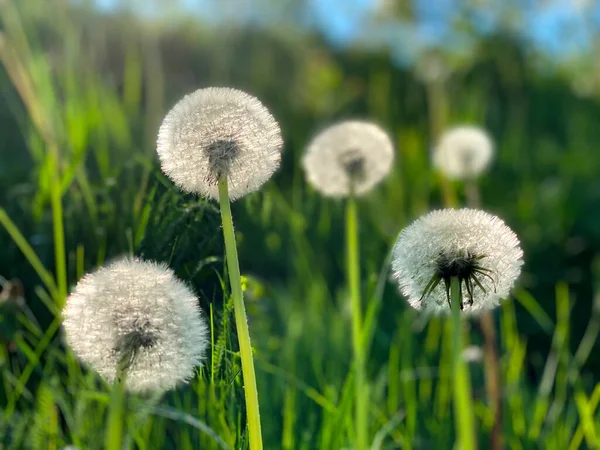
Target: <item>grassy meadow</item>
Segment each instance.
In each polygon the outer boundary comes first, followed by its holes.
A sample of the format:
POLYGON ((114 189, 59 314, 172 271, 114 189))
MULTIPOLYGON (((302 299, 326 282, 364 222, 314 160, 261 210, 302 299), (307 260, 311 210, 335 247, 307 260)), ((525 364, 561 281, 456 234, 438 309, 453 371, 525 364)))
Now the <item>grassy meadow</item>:
MULTIPOLYGON (((350 301, 345 274, 344 203, 319 196, 305 181, 299 160, 311 136, 329 124, 345 118, 369 118, 387 130, 397 148, 394 170, 382 184, 359 202, 362 300, 364 306, 369 392, 369 441, 372 449, 446 449, 455 443, 455 420, 452 405, 452 330, 447 317, 425 317, 408 306, 389 277, 390 251, 401 229, 431 209, 466 204, 465 187, 444 181, 431 167, 430 151, 438 135, 449 125, 466 123, 484 126, 495 140, 497 155, 490 171, 478 182, 484 209, 503 218, 520 238, 525 255, 524 271, 512 296, 493 312, 501 370, 503 449, 596 449, 600 430, 600 361, 597 338, 600 327, 600 126, 600 91, 576 91, 566 65, 535 52, 509 33, 479 36, 467 58, 446 49, 436 53, 448 74, 433 79, 413 65, 398 65, 387 50, 329 46, 321 36, 284 27, 249 28, 208 24, 184 17, 165 22, 124 11, 103 14, 65 2, 0 0, 0 282, 0 449, 111 448, 111 386, 81 364, 64 344, 60 312, 69 293, 83 274, 121 255, 131 254, 168 263, 196 292, 211 328, 211 352, 194 381, 160 397, 128 395, 122 425, 124 449, 243 449, 248 447, 240 361, 226 269, 218 203, 182 193, 161 173, 156 155, 156 132, 165 113, 182 96, 202 86, 231 86, 258 96, 280 123, 285 141, 281 168, 261 190, 232 204, 257 375, 265 449, 355 449, 353 369, 350 301)), ((488 448, 495 417, 486 394, 484 362, 478 357, 469 363, 478 448, 488 448)), ((469 346, 483 346, 478 320, 467 320, 469 346)))

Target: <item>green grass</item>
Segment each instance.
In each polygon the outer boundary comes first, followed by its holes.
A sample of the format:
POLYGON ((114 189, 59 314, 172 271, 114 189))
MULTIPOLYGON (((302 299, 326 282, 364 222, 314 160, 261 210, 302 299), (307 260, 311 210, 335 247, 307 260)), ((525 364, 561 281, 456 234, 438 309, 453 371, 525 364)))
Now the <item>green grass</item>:
MULTIPOLYGON (((195 380, 160 398, 127 396, 122 413, 123 441, 129 448, 219 449, 248 447, 240 355, 226 274, 218 205, 179 193, 158 170, 154 149, 157 126, 166 108, 183 93, 203 85, 230 85, 246 89, 264 100, 281 122, 286 143, 283 168, 260 192, 233 204, 245 299, 255 359, 265 449, 353 449, 357 441, 351 311, 345 269, 344 204, 322 199, 306 186, 297 161, 310 134, 339 116, 367 116, 384 124, 400 149, 393 174, 374 193, 359 201, 363 333, 368 389, 368 440, 374 449, 451 448, 456 439, 453 406, 453 330, 451 318, 425 318, 409 309, 388 279, 389 251, 399 230, 417 216, 445 202, 465 202, 462 187, 441 182, 429 168, 428 142, 447 123, 465 121, 488 124, 498 139, 498 157, 491 175, 480 184, 486 206, 506 219, 523 240, 527 264, 521 288, 493 314, 498 333, 503 399, 503 437, 506 448, 592 449, 600 431, 600 386, 592 371, 600 318, 592 300, 597 294, 597 257, 591 244, 576 258, 560 252, 570 237, 596 240, 600 221, 592 200, 600 161, 594 152, 600 137, 594 121, 600 109, 597 103, 575 100, 557 80, 545 81, 527 67, 518 84, 505 61, 512 60, 512 46, 482 42, 477 58, 445 86, 424 87, 383 58, 349 51, 339 56, 309 38, 277 34, 219 35, 200 25, 183 24, 175 29, 144 24, 127 16, 98 17, 77 9, 44 8, 42 0, 0 2, 2 69, 0 73, 8 147, 0 148, 0 161, 11 161, 0 169, 0 275, 22 279, 28 306, 22 310, 3 305, 0 315, 0 443, 7 448, 103 448, 115 413, 111 387, 79 363, 60 338, 60 311, 67 292, 85 272, 125 252, 170 263, 179 276, 193 285, 211 325, 211 353, 195 380), (569 279, 578 270, 589 284, 569 279), (193 73, 192 81, 177 74, 193 73)), ((493 414, 486 396, 482 362, 469 364, 477 444, 484 449, 493 426, 493 414)), ((471 322, 470 343, 482 344, 475 324, 471 322)))

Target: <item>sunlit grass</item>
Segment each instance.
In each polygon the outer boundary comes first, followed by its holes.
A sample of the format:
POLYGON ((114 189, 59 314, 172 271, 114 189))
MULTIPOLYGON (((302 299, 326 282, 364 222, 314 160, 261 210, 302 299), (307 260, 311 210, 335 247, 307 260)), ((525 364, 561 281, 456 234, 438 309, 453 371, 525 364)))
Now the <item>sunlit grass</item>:
MULTIPOLYGON (((15 184, 27 184, 30 193, 0 207, 0 239, 19 254, 16 264, 27 280, 27 301, 38 321, 22 311, 2 312, 0 319, 16 331, 0 341, 0 442, 8 448, 60 448, 70 443, 84 449, 102 447, 110 419, 111 388, 80 365, 60 340, 60 309, 67 290, 84 272, 119 254, 133 252, 171 263, 179 275, 194 285, 211 324, 212 352, 193 383, 159 398, 127 397, 123 441, 132 448, 247 448, 240 356, 233 324, 233 310, 224 281, 223 251, 216 205, 179 194, 158 172, 153 155, 157 121, 170 99, 181 93, 168 80, 153 38, 146 41, 132 29, 124 53, 120 84, 108 78, 81 36, 91 36, 60 7, 46 11, 46 21, 30 10, 42 3, 1 1, 3 82, 28 150, 28 178, 10 179, 15 184), (58 41, 53 46, 59 65, 50 66, 38 28, 42 22, 58 41)), ((263 191, 233 206, 238 225, 241 266, 248 269, 245 294, 255 355, 265 449, 352 449, 355 443, 351 316, 344 272, 343 205, 325 201, 307 191, 298 170, 291 167, 317 119, 308 103, 302 107, 308 123, 286 119, 288 149, 283 173, 263 191)), ((432 123, 413 121, 406 127, 387 105, 393 80, 377 65, 366 78, 368 97, 367 114, 391 125, 401 154, 390 180, 361 204, 361 264, 363 272, 364 338, 367 359, 369 435, 373 448, 450 448, 456 438, 453 408, 453 357, 451 321, 440 318, 426 320, 407 308, 393 286, 387 283, 388 250, 396 234, 407 222, 443 200, 456 204, 458 187, 448 183, 439 195, 439 181, 429 171, 428 139, 450 116, 484 119, 485 82, 460 87, 465 102, 455 104, 441 85, 426 90, 433 109, 432 123)), ((503 385, 503 436, 508 448, 592 448, 598 435, 600 392, 596 379, 581 371, 592 351, 600 322, 597 310, 590 311, 589 325, 579 343, 570 324, 572 299, 567 283, 556 279, 556 295, 538 299, 523 288, 496 313, 503 385), (551 340, 550 350, 544 351, 540 383, 528 378, 528 332, 520 323, 529 323, 551 340)), ((492 208, 506 211, 527 236, 537 236, 539 219, 556 210, 557 222, 569 222, 568 208, 557 208, 554 198, 539 202, 536 170, 522 153, 525 135, 516 105, 498 151, 505 175, 518 170, 519 181, 491 201, 492 208)), ((485 397, 482 364, 469 364, 478 445, 487 444, 493 423, 490 403, 485 397)), ((579 182, 574 168, 589 149, 574 139, 562 177, 574 190, 579 182)), ((347 84, 335 98, 351 112, 360 96, 355 85, 347 84)), ((233 82, 222 66, 208 64, 207 80, 222 84, 233 82)), ((549 143, 547 164, 561 162, 549 143)), ((398 107, 408 108, 415 99, 398 98, 398 107)), ((104 43, 100 27, 92 38, 104 43)), ((571 131, 581 128, 576 122, 569 122, 571 131)), ((548 233, 558 233, 551 223, 548 233)))

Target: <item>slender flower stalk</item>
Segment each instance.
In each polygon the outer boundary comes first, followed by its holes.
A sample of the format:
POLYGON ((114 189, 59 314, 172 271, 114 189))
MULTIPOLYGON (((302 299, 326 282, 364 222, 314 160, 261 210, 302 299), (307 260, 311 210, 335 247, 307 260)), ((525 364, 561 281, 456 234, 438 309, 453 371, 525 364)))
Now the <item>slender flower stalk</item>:
POLYGON ((227 265, 230 283, 242 365, 242 371, 244 382, 244 389, 249 433, 250 449, 256 450, 263 449, 261 429, 257 386, 254 367, 250 337, 242 291, 240 271, 228 190, 227 178, 223 177, 219 181, 218 189, 227 261, 227 265))
POLYGON ((368 448, 368 391, 369 387, 366 381, 365 355, 360 284, 360 262, 358 237, 359 233, 358 224, 357 203, 355 198, 353 194, 348 198, 346 206, 347 272, 349 288, 351 296, 353 347, 355 362, 355 384, 357 449, 362 450, 368 448))
POLYGON ((105 445, 106 450, 122 450, 123 431, 125 419, 126 407, 125 382, 126 372, 119 368, 116 376, 110 398, 108 421, 106 426, 105 445))
POLYGON ((451 279, 450 296, 452 315, 453 355, 453 385, 454 407, 456 420, 457 436, 459 444, 458 447, 462 450, 475 450, 477 447, 475 429, 474 410, 471 396, 472 389, 467 365, 462 357, 463 345, 463 328, 460 305, 462 304, 462 294, 461 289, 462 281, 454 275, 451 279))

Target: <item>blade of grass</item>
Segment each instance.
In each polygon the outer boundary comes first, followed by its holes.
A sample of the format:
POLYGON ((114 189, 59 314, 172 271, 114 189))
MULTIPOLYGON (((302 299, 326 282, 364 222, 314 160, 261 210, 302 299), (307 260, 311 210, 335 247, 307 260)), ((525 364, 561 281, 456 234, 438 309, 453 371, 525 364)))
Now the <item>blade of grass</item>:
POLYGON ((53 296, 56 296, 58 292, 55 282, 51 274, 45 268, 38 256, 14 223, 9 217, 4 209, 0 208, 0 224, 4 227, 36 273, 53 296))

